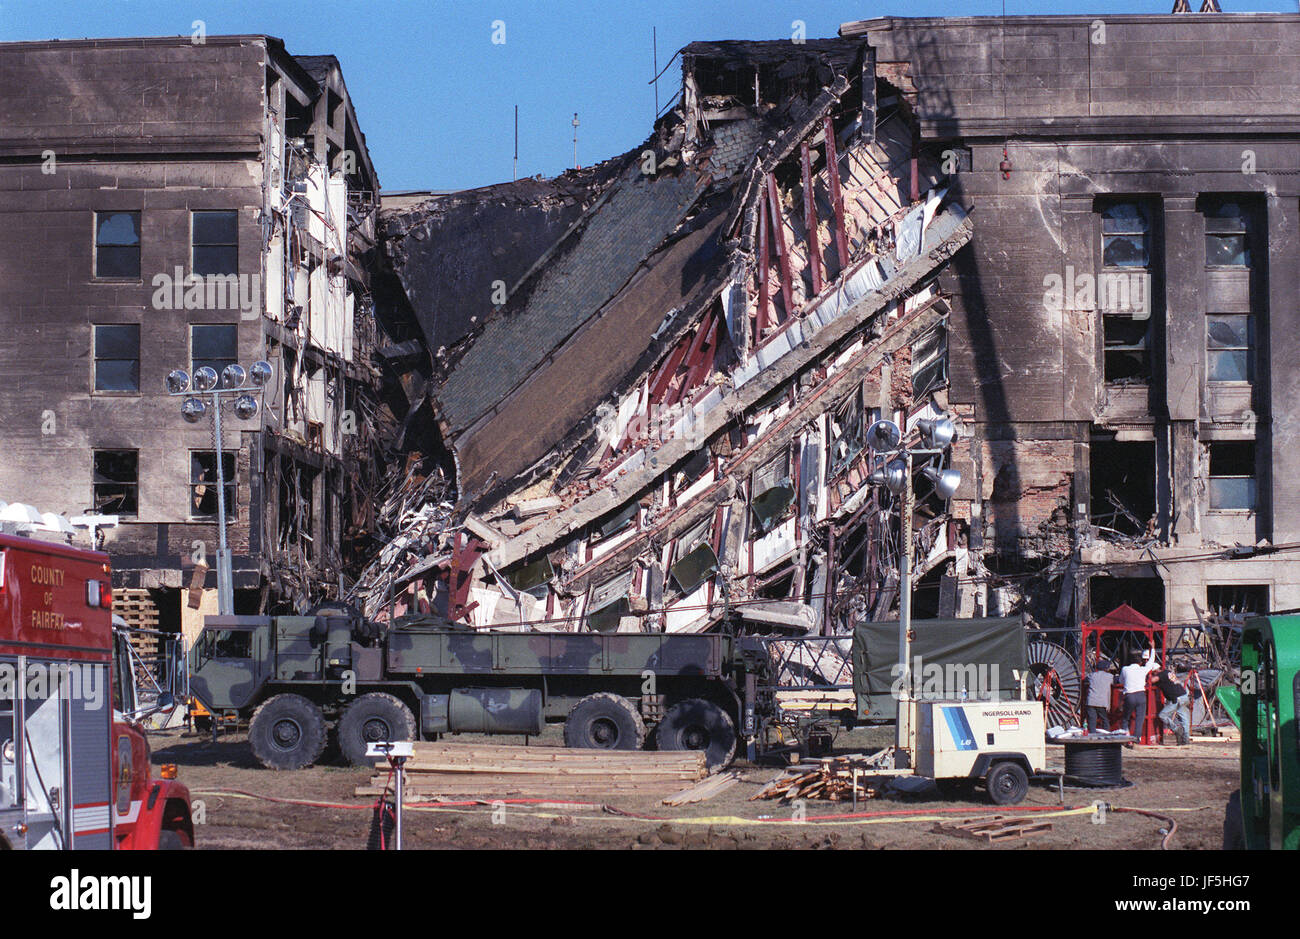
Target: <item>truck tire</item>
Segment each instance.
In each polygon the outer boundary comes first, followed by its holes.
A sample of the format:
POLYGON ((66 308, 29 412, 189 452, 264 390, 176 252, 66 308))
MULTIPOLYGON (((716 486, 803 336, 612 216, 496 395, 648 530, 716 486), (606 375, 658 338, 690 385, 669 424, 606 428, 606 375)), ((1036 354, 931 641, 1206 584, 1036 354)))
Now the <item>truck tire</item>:
POLYGON ((647 733, 644 722, 636 707, 627 699, 619 695, 603 692, 590 695, 579 700, 569 712, 564 725, 564 740, 568 748, 635 750, 643 748, 647 733))
POLYGON ((317 706, 302 696, 294 694, 281 694, 269 698, 256 709, 250 722, 248 736, 253 753, 265 767, 278 770, 299 769, 313 764, 318 760, 326 744, 326 728, 324 718, 317 706))
POLYGON ((1226 806, 1223 828, 1223 850, 1246 850, 1244 831, 1244 823, 1242 815, 1241 796, 1240 790, 1236 790, 1231 793, 1226 806))
POLYGON ((184 850, 190 847, 186 842, 185 837, 179 832, 173 829, 163 829, 159 835, 158 850, 184 850))
POLYGON ((712 771, 726 766, 734 759, 737 745, 737 736, 732 718, 721 708, 711 702, 701 699, 688 699, 670 707, 656 729, 656 746, 662 751, 702 750, 705 754, 707 767, 712 771))
POLYGON ((366 757, 367 744, 374 742, 395 741, 412 741, 416 739, 416 724, 412 712, 401 700, 390 694, 374 692, 362 695, 349 705, 337 725, 337 740, 340 751, 351 765, 369 765, 374 761, 366 757))
POLYGON ((1022 801, 1028 792, 1029 781, 1024 769, 1016 763, 1006 761, 995 764, 989 771, 985 780, 985 787, 991 801, 998 805, 1016 804, 1022 801))

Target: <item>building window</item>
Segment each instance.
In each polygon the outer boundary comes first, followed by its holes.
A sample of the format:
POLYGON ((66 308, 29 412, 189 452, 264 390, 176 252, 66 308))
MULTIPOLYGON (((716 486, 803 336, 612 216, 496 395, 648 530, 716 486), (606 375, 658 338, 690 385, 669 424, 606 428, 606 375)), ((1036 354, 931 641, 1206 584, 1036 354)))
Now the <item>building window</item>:
POLYGON ((1269 594, 1270 588, 1268 584, 1207 584, 1206 591, 1207 611, 1216 616, 1227 619, 1243 617, 1249 615, 1263 615, 1268 613, 1270 609, 1269 594))
POLYGON ((1207 317, 1207 380, 1214 382, 1249 382, 1253 380, 1253 363, 1254 327, 1253 316, 1249 314, 1212 314, 1207 317))
POLYGON ((912 379, 914 399, 919 399, 933 390, 947 384, 948 344, 948 334, 946 321, 928 332, 914 343, 912 349, 912 379))
POLYGON ((719 569, 719 562, 711 543, 713 519, 711 515, 687 531, 678 539, 675 551, 677 559, 670 569, 671 576, 678 590, 685 595, 694 591, 719 569))
POLYGON ((95 278, 139 279, 141 274, 140 233, 140 212, 95 212, 95 278))
POLYGON ((595 527, 593 542, 599 542, 636 525, 639 520, 640 502, 632 501, 616 512, 602 523, 595 527))
POLYGON ((101 514, 135 516, 138 511, 138 452, 134 450, 101 450, 93 452, 93 497, 94 511, 101 514))
MULTIPOLYGON (((217 477, 215 455, 210 451, 192 451, 190 455, 191 470, 189 516, 195 518, 216 518, 218 501, 216 481, 217 477)), ((237 518, 235 459, 234 452, 222 452, 222 468, 225 484, 225 512, 228 519, 237 518)))
POLYGON ((236 211, 193 211, 192 216, 192 270, 197 276, 238 274, 238 215, 236 211))
POLYGON ((766 534, 776 527, 785 517, 794 500, 794 491, 790 452, 788 448, 778 456, 753 473, 751 488, 751 510, 755 534, 761 535, 766 534))
POLYGON ((1149 382, 1151 375, 1151 362, 1149 350, 1149 319, 1139 319, 1125 315, 1103 315, 1103 362, 1105 382, 1115 384, 1139 384, 1149 382))
POLYGON ((206 366, 213 368, 219 376, 226 366, 235 363, 238 357, 237 340, 237 327, 231 323, 219 325, 191 325, 191 361, 193 370, 206 366))
POLYGON ((523 564, 508 573, 502 574, 503 578, 515 591, 528 594, 539 600, 545 600, 550 584, 555 575, 552 563, 547 555, 544 554, 534 560, 523 564))
MULTIPOLYGON (((830 413, 830 462, 829 475, 833 476, 850 463, 863 450, 866 425, 866 419, 861 385, 855 391, 830 413)), ((918 398, 924 392, 916 392, 918 398)))
POLYGON ((617 630, 622 617, 630 613, 630 596, 633 580, 633 570, 629 570, 592 589, 587 608, 587 623, 590 630, 596 632, 612 632, 617 630))
POLYGON ((1239 202, 1228 200, 1216 200, 1207 204, 1205 210, 1206 238, 1206 266, 1211 267, 1251 267, 1251 255, 1252 213, 1248 207, 1239 202))
POLYGON ((1103 268, 1148 268, 1150 261, 1150 213, 1144 205, 1136 202, 1110 204, 1102 210, 1102 254, 1103 268))
POLYGON ((1252 441, 1240 442, 1215 442, 1209 444, 1209 489, 1210 509, 1226 511, 1241 510, 1254 510, 1256 506, 1256 478, 1255 445, 1252 441))
POLYGON ((94 391, 115 392, 136 392, 140 391, 139 376, 139 336, 140 326, 135 324, 94 325, 93 329, 94 391))

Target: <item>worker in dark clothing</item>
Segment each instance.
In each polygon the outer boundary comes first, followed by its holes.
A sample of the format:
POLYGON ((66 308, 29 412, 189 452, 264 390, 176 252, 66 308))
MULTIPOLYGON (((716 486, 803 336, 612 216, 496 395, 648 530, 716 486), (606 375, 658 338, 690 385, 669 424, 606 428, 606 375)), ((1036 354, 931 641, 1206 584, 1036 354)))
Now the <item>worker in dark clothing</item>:
POLYGON ((1110 730, 1110 706, 1115 668, 1111 662, 1104 658, 1098 658, 1093 670, 1087 675, 1087 688, 1085 702, 1085 712, 1086 726, 1089 733, 1095 732, 1099 729, 1110 730))
POLYGON ((1187 688, 1177 682, 1174 673, 1168 669, 1159 669, 1154 676, 1154 682, 1164 698, 1165 703, 1159 713, 1160 720, 1174 733, 1179 746, 1190 744, 1190 696, 1187 688))

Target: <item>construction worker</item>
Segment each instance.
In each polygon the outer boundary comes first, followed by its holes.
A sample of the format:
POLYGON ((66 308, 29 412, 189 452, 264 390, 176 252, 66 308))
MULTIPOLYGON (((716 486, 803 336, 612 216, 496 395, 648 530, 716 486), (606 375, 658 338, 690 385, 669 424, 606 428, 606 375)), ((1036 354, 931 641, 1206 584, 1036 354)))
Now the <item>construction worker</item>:
POLYGON ((1112 688, 1115 677, 1115 665, 1103 657, 1097 660, 1092 671, 1087 675, 1087 686, 1085 702, 1085 712, 1086 726, 1089 733, 1096 732, 1099 726, 1103 730, 1110 730, 1110 707, 1112 688))
POLYGON ((1175 734, 1178 745, 1186 745, 1190 743, 1190 695, 1187 688, 1177 682, 1175 673, 1168 669, 1160 669, 1155 672, 1155 684, 1159 689, 1164 699, 1165 703, 1159 713, 1160 720, 1175 734))
POLYGON ((1141 739, 1144 734, 1147 706, 1147 679, 1149 674, 1160 667, 1155 658, 1155 643, 1152 637, 1150 646, 1143 656, 1135 652, 1130 657, 1129 663, 1121 669, 1120 677, 1124 699, 1123 725, 1130 735, 1141 739))

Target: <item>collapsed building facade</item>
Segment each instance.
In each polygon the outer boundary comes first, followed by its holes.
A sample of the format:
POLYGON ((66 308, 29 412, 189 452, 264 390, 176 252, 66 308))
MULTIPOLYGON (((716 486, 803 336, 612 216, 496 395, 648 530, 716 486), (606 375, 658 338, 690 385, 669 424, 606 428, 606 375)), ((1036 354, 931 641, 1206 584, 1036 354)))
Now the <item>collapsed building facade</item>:
POLYGON ((263 36, 0 43, 0 219, 0 309, 7 333, 0 347, 4 455, 0 462, 0 497, 71 517, 86 514, 99 526, 97 544, 114 557, 114 586, 129 593, 128 618, 192 636, 216 606, 216 449, 210 418, 186 424, 164 380, 170 370, 269 361, 275 369, 256 419, 240 421, 227 412, 222 453, 237 613, 301 607, 334 591, 365 521, 364 482, 372 476, 383 430, 372 354, 379 340, 371 301, 378 181, 338 65, 332 57, 293 57, 278 39, 263 36))
POLYGON ((429 608, 476 628, 693 632, 716 628, 729 610, 762 631, 839 634, 861 618, 887 618, 897 599, 896 514, 886 492, 869 484, 865 427, 889 417, 913 433, 918 419, 947 414, 960 428, 950 459, 964 479, 953 499, 941 503, 918 477, 913 584, 918 615, 966 616, 1020 612, 1036 627, 1074 627, 1125 602, 1158 620, 1194 624, 1215 607, 1239 611, 1300 606, 1300 573, 1292 556, 1300 517, 1288 467, 1296 454, 1289 322, 1300 281, 1297 15, 1196 15, 915 20, 887 18, 844 25, 836 41, 696 43, 682 50, 682 91, 647 142, 616 160, 560 176, 384 204, 382 227, 388 261, 433 354, 434 376, 419 404, 445 461, 442 472, 395 489, 385 508, 392 541, 352 591, 377 616, 429 608))

